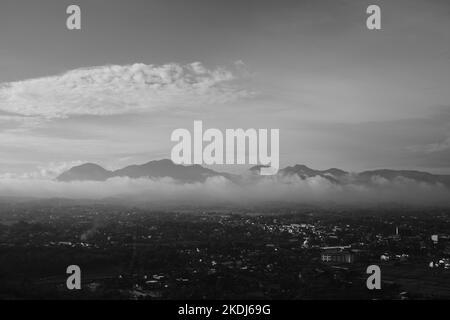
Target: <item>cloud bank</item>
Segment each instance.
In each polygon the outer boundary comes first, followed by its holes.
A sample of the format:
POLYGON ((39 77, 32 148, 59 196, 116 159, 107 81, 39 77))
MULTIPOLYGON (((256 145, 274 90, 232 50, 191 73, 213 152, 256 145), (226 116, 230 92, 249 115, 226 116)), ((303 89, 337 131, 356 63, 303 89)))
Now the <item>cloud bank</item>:
POLYGON ((115 65, 72 70, 60 75, 8 83, 0 85, 0 111, 23 116, 41 117, 46 119, 63 118, 80 115, 114 115, 147 111, 153 111, 175 107, 187 107, 198 105, 218 104, 230 102, 240 98, 249 96, 253 93, 234 85, 239 76, 224 68, 207 69, 200 61, 185 65, 173 63, 158 66, 139 63, 125 66, 115 65))
POLYGON ((45 179, 32 179, 6 178, 0 179, 0 196, 49 198, 90 199, 101 199, 116 197, 133 201, 162 203, 168 205, 179 203, 202 204, 215 204, 227 202, 240 205, 255 204, 268 202, 311 203, 323 203, 377 205, 396 203, 407 205, 450 205, 450 190, 443 186, 426 184, 403 178, 390 181, 382 178, 373 179, 370 184, 349 183, 344 185, 337 185, 324 178, 318 176, 311 178, 303 179, 297 176, 287 177, 269 177, 262 179, 253 180, 240 184, 235 184, 222 177, 209 178, 203 183, 182 184, 167 178, 154 180, 148 179, 113 178, 103 182, 61 182, 45 179))

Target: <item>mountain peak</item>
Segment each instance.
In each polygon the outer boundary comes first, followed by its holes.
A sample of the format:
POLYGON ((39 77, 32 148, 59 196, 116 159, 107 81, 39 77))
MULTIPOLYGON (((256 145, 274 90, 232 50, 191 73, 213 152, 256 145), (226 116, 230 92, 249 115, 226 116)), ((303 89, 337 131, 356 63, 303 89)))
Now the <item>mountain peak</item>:
POLYGON ((141 165, 131 165, 115 171, 109 171, 96 164, 88 163, 75 167, 65 172, 58 177, 57 180, 66 182, 73 181, 83 181, 87 180, 98 181, 104 181, 110 178, 117 177, 126 177, 134 179, 145 178, 170 178, 182 182, 202 182, 209 177, 218 176, 228 177, 228 175, 216 172, 198 165, 185 166, 176 164, 171 160, 167 159, 160 160, 154 160, 141 165))
POLYGON ((281 171, 282 174, 288 174, 286 175, 295 174, 305 176, 312 176, 319 175, 321 171, 317 171, 306 166, 307 165, 298 164, 297 165, 283 169, 281 171))
POLYGON ((72 169, 92 169, 107 170, 105 169, 99 165, 94 163, 85 163, 78 166, 73 167, 72 169))
POLYGON ((175 165, 175 164, 172 160, 168 159, 161 159, 159 160, 153 160, 146 163, 145 165, 152 165, 156 164, 167 165, 175 165))
POLYGON ((305 165, 301 164, 296 164, 293 168, 297 170, 314 170, 305 165))
POLYGON ((332 168, 322 171, 325 174, 330 174, 336 176, 340 176, 348 174, 349 173, 345 171, 337 168, 332 168))
POLYGON ((96 164, 92 163, 87 163, 74 167, 67 171, 61 174, 56 180, 63 181, 85 181, 89 180, 94 181, 102 181, 106 180, 111 176, 111 172, 96 164))

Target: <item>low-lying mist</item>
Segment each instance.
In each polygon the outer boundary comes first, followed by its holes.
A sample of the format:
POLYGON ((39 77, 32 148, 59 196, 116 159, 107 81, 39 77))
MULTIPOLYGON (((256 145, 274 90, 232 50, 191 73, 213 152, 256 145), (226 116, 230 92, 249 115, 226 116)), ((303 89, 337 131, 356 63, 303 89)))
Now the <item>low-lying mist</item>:
POLYGON ((32 198, 45 199, 50 198, 89 199, 98 200, 116 198, 140 202, 207 204, 221 203, 225 202, 240 205, 270 202, 309 203, 322 203, 377 205, 393 203, 409 205, 427 205, 450 206, 450 189, 442 185, 436 184, 429 184, 403 178, 391 180, 380 178, 373 179, 368 183, 361 183, 349 181, 344 184, 336 184, 320 176, 303 179, 297 176, 282 177, 274 176, 272 177, 258 178, 250 177, 241 183, 234 183, 222 177, 216 177, 208 178, 204 183, 180 183, 169 178, 157 179, 145 179, 113 178, 103 182, 86 181, 68 182, 62 182, 46 179, 34 179, 6 178, 0 179, 0 197, 32 198))

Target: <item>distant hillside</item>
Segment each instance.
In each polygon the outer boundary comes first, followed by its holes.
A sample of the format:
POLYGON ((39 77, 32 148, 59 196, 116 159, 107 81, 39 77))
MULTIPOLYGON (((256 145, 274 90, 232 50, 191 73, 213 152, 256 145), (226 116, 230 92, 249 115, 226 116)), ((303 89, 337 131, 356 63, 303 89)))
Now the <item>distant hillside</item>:
MULTIPOLYGON (((203 182, 210 177, 223 177, 235 182, 241 181, 241 176, 219 172, 196 165, 187 166, 174 164, 171 160, 164 159, 164 160, 151 161, 141 165, 133 165, 114 171, 107 170, 96 164, 89 163, 74 167, 60 175, 56 180, 65 182, 76 181, 104 181, 110 178, 117 177, 126 177, 134 179, 141 178, 159 178, 168 177, 178 181, 189 183, 199 182, 203 182)), ((350 181, 363 184, 370 183, 375 178, 383 178, 390 181, 400 178, 413 180, 419 182, 431 184, 440 184, 450 187, 450 175, 435 175, 427 172, 404 170, 393 170, 383 169, 370 171, 366 171, 359 173, 351 173, 337 168, 333 168, 325 170, 318 170, 312 169, 304 165, 295 165, 279 170, 278 177, 285 177, 295 175, 303 179, 315 177, 319 176, 334 183, 341 184, 350 181)), ((250 171, 253 175, 257 175, 263 166, 259 166, 251 167, 250 171)), ((261 176, 261 179, 266 178, 261 176)))
POLYGON ((56 180, 63 181, 104 181, 113 176, 113 172, 109 171, 98 165, 90 163, 87 163, 82 165, 74 167, 67 171, 61 174, 56 180))
POLYGON ((60 175, 56 180, 65 182, 74 181, 104 181, 110 178, 117 177, 128 177, 133 179, 142 178, 159 178, 168 177, 179 181, 192 183, 205 181, 208 177, 221 176, 231 179, 232 175, 216 172, 198 165, 186 166, 174 164, 171 160, 160 160, 156 161, 151 161, 145 164, 139 165, 133 165, 114 171, 109 171, 98 165, 89 163, 74 167, 60 175))

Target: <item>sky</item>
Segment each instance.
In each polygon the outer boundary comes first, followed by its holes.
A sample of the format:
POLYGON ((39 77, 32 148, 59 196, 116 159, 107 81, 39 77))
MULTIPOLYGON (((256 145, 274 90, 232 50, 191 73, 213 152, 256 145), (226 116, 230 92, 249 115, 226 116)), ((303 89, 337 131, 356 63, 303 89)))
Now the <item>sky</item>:
MULTIPOLYGON (((28 177, 51 175, 83 162, 95 162, 109 169, 170 157, 172 131, 178 128, 193 130, 193 120, 202 120, 205 128, 280 128, 280 166, 304 164, 317 169, 336 167, 351 171, 383 168, 424 170, 437 173, 450 173, 450 2, 446 0, 400 0, 396 1, 364 0, 285 0, 273 1, 163 0, 95 1, 73 0, 2 0, 0 6, 0 176, 22 175, 28 177), (72 31, 66 29, 66 8, 71 4, 80 5, 82 13, 82 30, 72 31), (368 30, 366 9, 371 3, 381 6, 381 30, 368 30)), ((243 167, 237 166, 223 170, 238 171, 243 167)))

